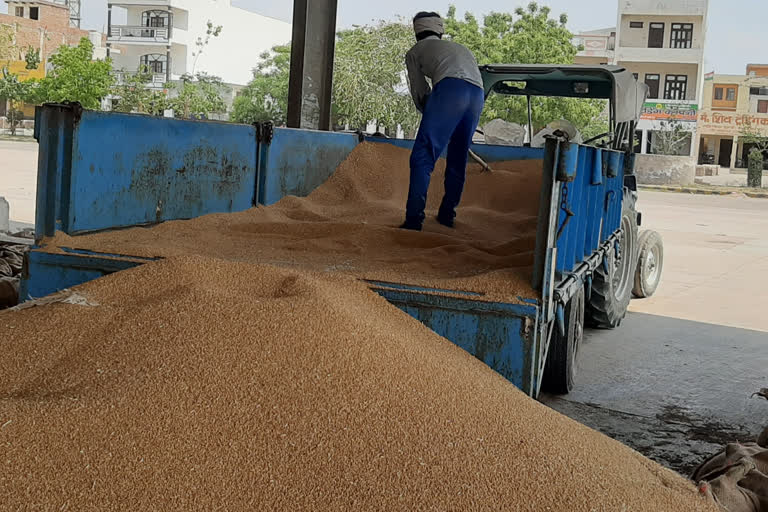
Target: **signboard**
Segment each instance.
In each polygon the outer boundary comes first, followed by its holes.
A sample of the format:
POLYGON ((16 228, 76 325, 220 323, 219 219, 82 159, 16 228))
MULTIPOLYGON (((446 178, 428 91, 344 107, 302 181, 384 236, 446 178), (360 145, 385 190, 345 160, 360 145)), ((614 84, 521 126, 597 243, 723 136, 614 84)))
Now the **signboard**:
POLYGON ((642 119, 660 121, 669 121, 673 120, 678 121, 695 123, 697 119, 698 105, 690 103, 664 102, 645 102, 640 118, 642 119))
POLYGON ((768 136, 768 114, 742 114, 705 111, 701 111, 699 115, 698 129, 701 134, 722 135, 738 135, 746 131, 754 132, 760 135, 768 136))

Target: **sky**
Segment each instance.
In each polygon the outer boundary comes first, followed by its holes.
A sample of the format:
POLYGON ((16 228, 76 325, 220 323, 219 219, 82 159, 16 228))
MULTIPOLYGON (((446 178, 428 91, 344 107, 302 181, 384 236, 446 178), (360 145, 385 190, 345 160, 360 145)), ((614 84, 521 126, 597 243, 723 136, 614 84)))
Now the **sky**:
MULTIPOLYGON (((705 72, 714 71, 721 74, 745 74, 746 63, 768 63, 768 31, 765 24, 768 19, 768 0, 710 0, 709 21, 707 40, 705 72)), ((418 3, 411 0, 339 0, 338 15, 338 26, 342 28, 357 24, 364 24, 381 19, 390 20, 400 16, 409 17, 421 10, 433 10, 444 13, 450 3, 455 4, 460 15, 468 9, 477 16, 493 11, 513 11, 517 6, 526 5, 529 0, 422 0, 418 3)), ((543 0, 538 3, 550 6, 555 16, 565 11, 569 19, 568 25, 572 33, 615 26, 618 0, 543 0)), ((234 4, 270 16, 291 21, 292 0, 233 0, 234 4)), ((82 0, 83 28, 104 31, 107 0, 82 0)), ((7 6, 3 1, 0 5, 0 12, 7 11, 7 6)))

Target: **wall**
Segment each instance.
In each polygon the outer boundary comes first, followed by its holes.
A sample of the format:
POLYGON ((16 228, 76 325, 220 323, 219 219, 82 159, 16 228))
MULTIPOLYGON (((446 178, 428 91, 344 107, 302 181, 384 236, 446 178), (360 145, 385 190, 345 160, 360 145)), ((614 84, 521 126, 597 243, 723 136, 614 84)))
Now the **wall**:
POLYGON ((252 70, 258 63, 260 54, 276 45, 288 43, 293 35, 290 23, 259 15, 230 5, 229 0, 180 0, 174 3, 187 10, 189 14, 189 31, 188 60, 190 68, 194 59, 191 55, 196 49, 193 43, 198 37, 205 37, 206 23, 210 20, 215 25, 223 25, 221 35, 217 38, 212 38, 199 59, 197 65, 197 71, 204 71, 221 77, 225 83, 246 84, 252 77, 252 70))
POLYGON ((688 76, 688 82, 686 96, 686 100, 696 100, 698 88, 699 66, 695 64, 652 63, 638 62, 618 62, 619 65, 634 73, 638 73, 638 80, 643 82, 646 74, 660 74, 659 96, 662 98, 648 98, 651 99, 663 99, 665 79, 667 74, 684 74, 688 76))
POLYGON ((653 155, 649 154, 643 155, 637 154, 635 164, 635 173, 640 184, 657 185, 693 185, 695 178, 695 161, 692 157, 684 156, 675 156, 653 155))
POLYGON ((620 46, 638 48, 648 48, 648 43, 650 23, 660 22, 665 24, 665 28, 663 42, 663 48, 670 49, 671 35, 671 27, 672 23, 693 23, 693 33, 692 48, 703 49, 704 39, 704 24, 701 16, 646 16, 625 14, 621 16, 620 46), (630 28, 629 23, 632 21, 640 21, 644 23, 643 28, 630 28))

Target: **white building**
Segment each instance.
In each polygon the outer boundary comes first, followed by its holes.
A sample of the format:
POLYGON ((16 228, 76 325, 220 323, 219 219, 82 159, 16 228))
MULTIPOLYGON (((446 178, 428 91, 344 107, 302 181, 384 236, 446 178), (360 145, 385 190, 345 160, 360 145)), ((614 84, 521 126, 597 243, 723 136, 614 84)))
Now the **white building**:
POLYGON ((135 73, 140 67, 145 66, 153 73, 152 85, 160 87, 166 82, 177 80, 185 73, 203 72, 221 77, 226 84, 244 85, 249 81, 261 53, 276 45, 288 43, 292 35, 290 23, 261 15, 231 5, 231 0, 119 0, 108 5, 108 32, 107 45, 115 70, 135 73), (212 37, 200 56, 193 55, 199 50, 195 43, 199 38, 205 39, 209 21, 215 26, 223 26, 219 37, 212 37))
POLYGON ((690 142, 679 151, 685 155, 694 155, 697 139, 695 135, 697 115, 702 92, 704 56, 708 7, 709 0, 618 0, 617 27, 580 34, 573 41, 584 46, 584 50, 577 55, 576 62, 586 64, 612 63, 624 67, 649 86, 649 98, 638 126, 638 136, 641 140, 640 149, 641 153, 654 152, 654 133, 669 127, 667 123, 672 119, 679 121, 685 129, 691 133, 690 142))

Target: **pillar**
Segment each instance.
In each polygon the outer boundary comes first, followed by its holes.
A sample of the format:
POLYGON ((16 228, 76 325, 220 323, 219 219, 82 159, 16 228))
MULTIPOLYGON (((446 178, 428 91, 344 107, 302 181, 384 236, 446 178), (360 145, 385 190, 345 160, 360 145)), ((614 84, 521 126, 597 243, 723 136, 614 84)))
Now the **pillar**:
POLYGON ((648 140, 648 135, 649 131, 647 130, 642 130, 641 145, 641 154, 647 154, 648 140))
POLYGON ((738 136, 734 136, 732 149, 730 161, 730 169, 734 169, 736 166, 737 155, 738 155, 739 138, 738 136))
MULTIPOLYGON (((111 37, 111 32, 112 10, 112 5, 110 2, 108 5, 107 34, 107 40, 111 37)), ((111 42, 106 42, 106 56, 110 58, 111 52, 111 42)))
POLYGON ((171 48, 170 44, 169 44, 166 49, 166 82, 170 82, 171 78, 171 48))
POLYGON ((294 0, 293 29, 287 119, 288 127, 327 130, 331 129, 331 103, 336 24, 337 0, 294 0))

